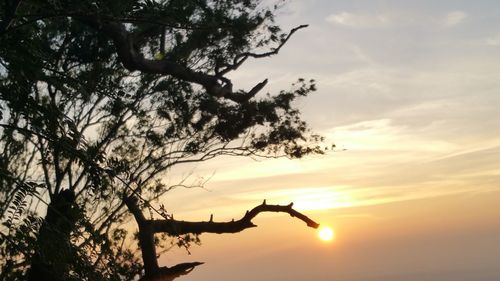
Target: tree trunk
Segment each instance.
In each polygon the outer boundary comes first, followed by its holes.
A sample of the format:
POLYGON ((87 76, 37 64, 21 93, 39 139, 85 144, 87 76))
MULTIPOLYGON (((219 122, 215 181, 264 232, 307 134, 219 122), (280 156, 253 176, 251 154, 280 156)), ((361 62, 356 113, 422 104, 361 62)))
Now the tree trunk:
POLYGON ((31 261, 31 266, 27 274, 27 280, 32 281, 62 281, 67 279, 69 270, 69 265, 73 261, 74 253, 70 240, 70 235, 75 225, 77 218, 77 209, 74 205, 75 199, 74 192, 69 190, 64 190, 55 195, 48 207, 46 216, 38 234, 37 241, 37 246, 31 261))

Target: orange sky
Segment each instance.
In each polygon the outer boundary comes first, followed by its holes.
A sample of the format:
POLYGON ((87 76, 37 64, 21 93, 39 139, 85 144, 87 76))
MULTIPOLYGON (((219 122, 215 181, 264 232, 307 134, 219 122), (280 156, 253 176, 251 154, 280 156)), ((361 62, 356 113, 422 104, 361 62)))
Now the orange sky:
POLYGON ((500 277, 499 266, 500 208, 500 191, 474 194, 466 193, 440 197, 399 202, 372 206, 308 212, 314 218, 335 228, 336 237, 333 242, 326 243, 319 240, 314 230, 306 227, 303 223, 281 215, 267 215, 255 220, 259 227, 239 234, 229 235, 202 235, 203 246, 192 248, 192 255, 188 256, 183 250, 179 249, 165 255, 160 261, 169 264, 188 260, 208 262, 183 278, 183 280, 340 280, 348 281, 375 280, 469 280, 486 281, 496 280, 500 277))

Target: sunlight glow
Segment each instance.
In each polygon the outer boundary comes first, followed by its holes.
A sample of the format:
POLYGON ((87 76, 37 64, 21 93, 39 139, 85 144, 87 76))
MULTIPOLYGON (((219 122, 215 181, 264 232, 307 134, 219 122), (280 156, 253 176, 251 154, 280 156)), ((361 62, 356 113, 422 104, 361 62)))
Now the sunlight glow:
POLYGON ((320 228, 318 234, 319 238, 323 241, 332 241, 334 237, 334 234, 333 229, 327 226, 325 226, 320 228))
POLYGON ((357 204, 356 200, 351 194, 350 186, 329 186, 325 187, 307 187, 288 189, 282 189, 261 191, 249 192, 233 196, 234 199, 255 200, 260 200, 265 197, 270 202, 275 202, 279 204, 288 204, 288 202, 293 202, 296 209, 303 211, 322 210, 351 207, 357 204))

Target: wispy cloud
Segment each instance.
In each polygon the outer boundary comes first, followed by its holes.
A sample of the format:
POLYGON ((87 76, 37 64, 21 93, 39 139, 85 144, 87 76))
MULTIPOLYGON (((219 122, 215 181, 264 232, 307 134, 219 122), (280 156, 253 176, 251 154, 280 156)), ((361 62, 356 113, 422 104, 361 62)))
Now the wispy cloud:
POLYGON ((484 43, 489 46, 500 46, 500 34, 497 35, 488 37, 484 41, 484 43))
POLYGON ((445 15, 444 20, 443 18, 442 22, 445 27, 452 27, 458 25, 464 21, 468 16, 464 11, 452 11, 445 15))
POLYGON ((412 128, 397 123, 390 119, 367 120, 334 128, 323 134, 327 137, 336 139, 347 145, 348 151, 294 161, 279 159, 269 160, 257 163, 245 161, 232 163, 233 168, 215 175, 206 187, 213 192, 204 192, 196 191, 196 200, 191 199, 194 193, 185 197, 163 202, 183 218, 200 219, 200 215, 208 217, 207 209, 216 214, 218 219, 227 219, 240 216, 242 211, 253 207, 266 199, 269 204, 287 204, 293 201, 296 208, 303 211, 314 211, 375 205, 455 194, 498 189, 498 182, 500 171, 496 165, 500 151, 497 138, 487 143, 474 141, 466 144, 460 144, 434 138, 427 130, 416 131, 412 128), (263 173, 264 170, 272 170, 278 168, 274 173, 263 173))
POLYGON ((359 13, 359 14, 347 12, 340 12, 342 13, 332 14, 326 17, 326 21, 331 23, 349 27, 358 28, 370 28, 384 26, 389 24, 390 20, 388 16, 380 14, 374 14, 376 15, 369 14, 365 14, 359 13))
MULTIPOLYGON (((336 127, 326 134, 326 136, 346 145, 348 150, 363 151, 384 152, 388 153, 398 151, 403 154, 404 152, 413 153, 412 158, 416 159, 420 157, 425 157, 426 153, 434 154, 449 153, 457 149, 456 145, 450 142, 442 140, 423 139, 415 137, 415 129, 407 126, 399 125, 394 124, 393 120, 389 119, 381 119, 377 120, 370 120, 344 126, 336 127)), ((408 155, 403 156, 408 157, 408 155)))
POLYGON ((469 16, 465 11, 455 10, 456 11, 451 11, 441 16, 432 16, 418 12, 402 14, 398 14, 393 12, 374 13, 362 12, 349 12, 345 11, 328 15, 325 19, 325 21, 331 24, 358 29, 370 29, 388 27, 406 27, 410 26, 417 27, 427 27, 438 25, 447 28, 451 28, 459 25, 465 22, 469 16))
POLYGON ((293 201, 295 209, 304 210, 320 210, 337 208, 352 207, 361 203, 352 196, 349 186, 331 186, 329 187, 309 187, 295 188, 272 190, 273 191, 265 190, 241 193, 230 196, 234 200, 249 200, 253 202, 257 202, 263 198, 267 198, 269 202, 284 204, 287 204, 293 201))

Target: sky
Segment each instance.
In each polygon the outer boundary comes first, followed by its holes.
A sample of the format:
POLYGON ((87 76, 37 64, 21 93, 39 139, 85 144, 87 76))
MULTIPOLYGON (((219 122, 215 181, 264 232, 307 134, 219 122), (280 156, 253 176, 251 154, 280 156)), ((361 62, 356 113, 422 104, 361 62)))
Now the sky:
POLYGON ((239 158, 223 158, 185 168, 172 176, 191 174, 196 179, 208 179, 204 189, 176 189, 163 199, 166 208, 178 218, 206 221, 212 213, 215 221, 238 218, 265 198, 270 205, 294 202, 295 208, 334 230, 336 239, 327 243, 318 240, 316 231, 289 217, 275 214, 261 215, 255 221, 259 227, 234 235, 202 235, 202 247, 194 246, 189 256, 182 248, 163 255, 159 262, 166 265, 193 260, 207 262, 180 280, 230 280, 253 281, 259 280, 426 281, 483 281, 500 280, 500 153, 500 2, 481 0, 428 1, 292 0, 278 13, 277 19, 285 30, 301 24, 309 24, 308 28, 296 33, 278 55, 269 59, 250 61, 232 76, 233 84, 248 88, 266 78, 270 80, 266 90, 272 93, 286 88, 299 77, 315 78, 319 91, 298 102, 304 118, 314 131, 326 137, 326 142, 335 144, 338 148, 325 155, 296 160, 278 159, 257 161, 239 158))

